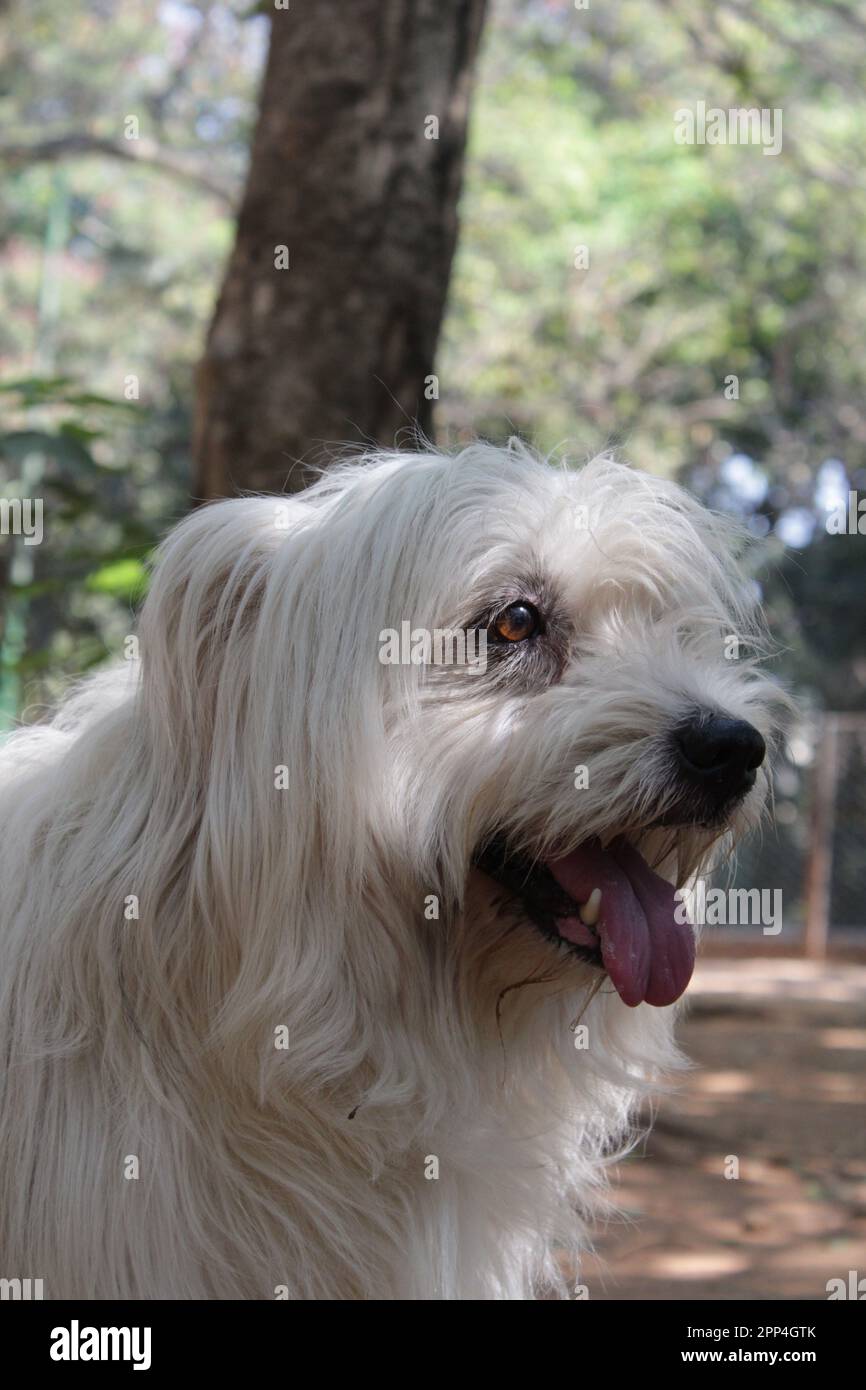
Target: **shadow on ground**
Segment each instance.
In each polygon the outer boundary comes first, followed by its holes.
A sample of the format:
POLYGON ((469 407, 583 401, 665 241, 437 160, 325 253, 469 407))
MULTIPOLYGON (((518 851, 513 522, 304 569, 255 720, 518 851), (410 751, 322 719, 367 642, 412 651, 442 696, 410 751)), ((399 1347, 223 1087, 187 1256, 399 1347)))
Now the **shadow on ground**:
POLYGON ((679 1037, 694 1066, 676 1095, 661 1102, 652 1134, 614 1173, 614 1194, 621 1211, 598 1232, 596 1254, 585 1262, 581 1278, 592 1299, 827 1299, 827 1280, 866 1273, 866 967, 823 967, 798 960, 706 962, 698 971, 679 1037))

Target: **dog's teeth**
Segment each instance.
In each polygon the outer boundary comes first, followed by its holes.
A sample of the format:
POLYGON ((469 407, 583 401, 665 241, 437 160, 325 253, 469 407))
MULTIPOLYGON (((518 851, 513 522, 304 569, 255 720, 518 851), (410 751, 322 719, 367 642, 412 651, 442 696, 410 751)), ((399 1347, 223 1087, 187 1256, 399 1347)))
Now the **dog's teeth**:
POLYGON ((597 925, 600 915, 600 908, 602 897, 602 890, 596 886, 586 903, 579 908, 579 915, 582 922, 589 927, 593 927, 597 925))

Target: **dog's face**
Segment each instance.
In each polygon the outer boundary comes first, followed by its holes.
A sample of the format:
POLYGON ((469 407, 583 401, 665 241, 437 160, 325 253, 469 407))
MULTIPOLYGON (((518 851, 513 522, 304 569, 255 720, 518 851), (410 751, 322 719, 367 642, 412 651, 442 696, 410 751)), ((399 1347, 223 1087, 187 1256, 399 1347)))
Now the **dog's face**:
POLYGON ((776 688, 755 669, 750 593, 732 558, 730 529, 679 489, 603 460, 573 473, 492 455, 484 487, 482 460, 454 475, 450 518, 446 495, 441 501, 442 535, 435 532, 436 507, 416 531, 412 589, 416 602, 392 612, 394 629, 407 621, 418 650, 423 632, 467 632, 487 659, 462 665, 443 647, 419 668, 415 696, 391 705, 397 807, 411 841, 423 844, 429 893, 443 883, 464 907, 464 930, 482 932, 495 920, 525 961, 528 932, 552 962, 568 959, 577 975, 606 973, 625 1004, 669 1005, 683 993, 693 970, 694 934, 674 894, 717 848, 733 842, 759 818, 766 793, 765 755, 776 688))
POLYGON ((380 456, 330 470, 318 485, 297 499, 248 499, 201 510, 174 533, 165 545, 142 620, 143 700, 152 765, 175 767, 177 794, 190 798, 189 820, 201 818, 196 886, 206 917, 221 920, 264 990, 338 979, 373 1031, 383 1010, 412 988, 417 1009, 437 998, 442 1020, 452 1020, 455 993, 485 1019, 499 990, 532 974, 590 988, 608 976, 625 1005, 672 1003, 686 987, 694 960, 693 934, 673 893, 758 820, 766 791, 765 750, 780 692, 754 665, 752 598, 732 555, 732 528, 678 488, 602 458, 576 472, 545 465, 522 449, 475 445, 458 455, 380 456), (467 664, 473 636, 486 640, 486 660, 467 664), (436 633, 461 636, 465 648, 436 644, 436 633))

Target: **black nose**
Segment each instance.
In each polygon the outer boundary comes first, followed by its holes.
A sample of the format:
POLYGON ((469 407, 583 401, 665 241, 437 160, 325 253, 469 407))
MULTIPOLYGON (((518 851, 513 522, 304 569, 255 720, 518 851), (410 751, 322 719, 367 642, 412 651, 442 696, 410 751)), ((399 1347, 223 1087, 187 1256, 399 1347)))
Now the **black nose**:
POLYGON ((694 780, 728 788, 733 792, 746 789, 754 783, 756 770, 764 760, 766 749, 765 741, 759 731, 746 721, 714 715, 697 715, 677 728, 676 737, 681 761, 685 769, 694 780))

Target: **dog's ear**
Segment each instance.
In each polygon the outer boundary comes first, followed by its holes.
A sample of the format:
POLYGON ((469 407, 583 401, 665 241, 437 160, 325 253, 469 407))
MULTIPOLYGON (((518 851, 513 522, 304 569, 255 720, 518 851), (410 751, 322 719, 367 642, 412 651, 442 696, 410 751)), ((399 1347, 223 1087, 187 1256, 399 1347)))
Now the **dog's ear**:
POLYGON ((242 647, 249 644, 274 558, 291 526, 292 500, 255 498, 224 501, 198 510, 172 531, 157 553, 150 589, 139 622, 142 687, 145 703, 156 720, 164 720, 179 738, 206 734, 214 715, 215 698, 226 661, 243 663, 242 647))

